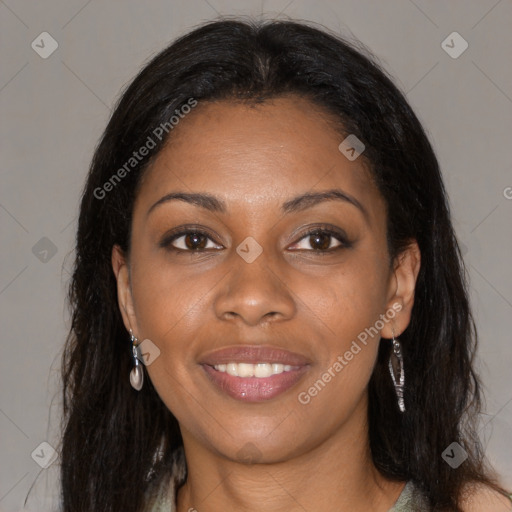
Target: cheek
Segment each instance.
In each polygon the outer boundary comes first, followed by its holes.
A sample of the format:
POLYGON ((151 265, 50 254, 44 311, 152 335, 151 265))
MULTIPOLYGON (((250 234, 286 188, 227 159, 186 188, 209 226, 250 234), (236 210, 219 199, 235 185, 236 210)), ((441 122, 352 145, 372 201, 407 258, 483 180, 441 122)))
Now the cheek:
POLYGON ((147 265, 139 264, 137 269, 132 273, 132 286, 137 324, 140 332, 139 339, 150 339, 159 349, 158 357, 146 370, 158 394, 167 407, 181 423, 191 417, 204 416, 204 411, 196 410, 198 405, 197 398, 191 399, 195 393, 191 385, 199 368, 194 362, 194 344, 204 318, 208 290, 213 286, 206 285, 205 280, 196 280, 176 271, 171 272, 168 266, 154 261, 147 265))
POLYGON ((304 291, 304 302, 319 320, 319 325, 323 327, 328 335, 336 341, 337 350, 341 350, 366 329, 374 325, 384 311, 387 297, 388 270, 384 267, 382 258, 359 254, 355 255, 346 265, 331 270, 329 274, 320 279, 310 280, 301 287, 304 291))
POLYGON ((331 273, 331 278, 319 280, 309 284, 308 299, 308 306, 319 328, 326 335, 320 336, 321 344, 316 352, 318 356, 318 369, 306 385, 314 387, 302 390, 306 392, 305 402, 311 397, 311 403, 315 402, 320 408, 332 400, 340 404, 340 411, 351 408, 358 402, 371 376, 377 355, 382 325, 380 317, 385 311, 388 274, 384 257, 375 257, 371 255, 359 255, 341 269, 331 273))
POLYGON ((307 423, 313 418, 322 418, 322 433, 333 431, 346 421, 364 397, 365 391, 372 374, 378 352, 379 336, 374 326, 383 310, 385 302, 385 288, 380 274, 363 266, 360 271, 356 266, 349 271, 340 272, 334 280, 320 282, 309 292, 316 295, 317 300, 311 300, 312 310, 318 326, 326 334, 319 337, 317 350, 318 362, 309 378, 298 391, 299 413, 303 421, 307 423))
POLYGON ((152 258, 143 256, 137 260, 141 262, 132 270, 132 286, 135 311, 141 336, 165 343, 172 339, 175 343, 187 332, 194 327, 198 327, 209 296, 209 291, 213 290, 220 279, 217 273, 205 271, 200 275, 191 275, 184 266, 172 266, 165 261, 165 257, 152 258))
POLYGON ((190 376, 190 370, 194 369, 193 358, 194 341, 204 319, 204 310, 206 306, 207 292, 211 287, 203 280, 193 279, 181 272, 171 271, 170 266, 161 262, 161 258, 152 259, 141 257, 136 260, 137 264, 132 269, 132 289, 139 340, 148 339, 158 347, 159 354, 154 363, 146 367, 148 373, 159 394, 170 409, 176 404, 171 403, 176 395, 184 395, 184 390, 178 390, 190 376))

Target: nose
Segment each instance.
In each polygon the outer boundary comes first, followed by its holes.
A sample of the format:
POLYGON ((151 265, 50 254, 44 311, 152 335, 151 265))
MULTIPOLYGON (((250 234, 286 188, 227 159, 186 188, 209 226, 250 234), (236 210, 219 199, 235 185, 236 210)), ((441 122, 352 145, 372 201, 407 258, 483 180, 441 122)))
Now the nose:
POLYGON ((214 303, 215 312, 218 318, 223 320, 240 321, 252 326, 271 321, 282 321, 292 318, 296 311, 296 304, 293 298, 293 294, 286 283, 286 277, 280 274, 275 267, 271 269, 264 252, 254 261, 249 264, 236 254, 234 256, 235 260, 228 275, 223 281, 223 286, 219 288, 214 303))

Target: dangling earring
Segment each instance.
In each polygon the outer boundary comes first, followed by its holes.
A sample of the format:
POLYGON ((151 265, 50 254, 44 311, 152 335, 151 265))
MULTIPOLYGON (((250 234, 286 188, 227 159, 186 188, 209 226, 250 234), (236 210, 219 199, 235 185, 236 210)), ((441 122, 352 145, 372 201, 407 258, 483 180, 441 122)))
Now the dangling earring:
POLYGON ((404 393, 404 389, 405 379, 403 357, 401 349, 401 344, 399 340, 395 339, 394 332, 392 335, 392 350, 388 364, 398 401, 398 406, 401 412, 405 412, 404 393))
POLYGON ((138 391, 142 390, 144 379, 143 369, 138 357, 138 340, 133 334, 132 330, 130 329, 131 340, 132 346, 132 354, 134 366, 130 373, 130 383, 132 387, 138 391))

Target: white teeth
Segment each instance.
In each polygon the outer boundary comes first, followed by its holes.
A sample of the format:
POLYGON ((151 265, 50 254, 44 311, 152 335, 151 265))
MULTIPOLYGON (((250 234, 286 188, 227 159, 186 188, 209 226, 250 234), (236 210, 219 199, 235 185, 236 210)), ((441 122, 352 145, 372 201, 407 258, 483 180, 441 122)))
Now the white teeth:
POLYGON ((226 372, 230 375, 234 376, 238 376, 238 365, 235 363, 230 363, 226 365, 226 372))
POLYGON ((282 373, 284 369, 284 365, 276 363, 273 363, 272 366, 272 370, 273 374, 275 374, 282 373))
POLYGON ((254 365, 245 363, 240 363, 236 366, 238 366, 238 376, 241 377, 252 377, 254 374, 254 365))
POLYGON ((285 365, 278 363, 268 363, 262 362, 255 364, 230 362, 232 363, 215 365, 214 368, 218 371, 228 373, 229 375, 241 377, 250 377, 265 378, 274 375, 293 370, 299 368, 289 365, 285 365))
POLYGON ((254 376, 259 378, 263 378, 271 376, 273 373, 272 365, 267 363, 259 363, 255 365, 254 370, 254 376))

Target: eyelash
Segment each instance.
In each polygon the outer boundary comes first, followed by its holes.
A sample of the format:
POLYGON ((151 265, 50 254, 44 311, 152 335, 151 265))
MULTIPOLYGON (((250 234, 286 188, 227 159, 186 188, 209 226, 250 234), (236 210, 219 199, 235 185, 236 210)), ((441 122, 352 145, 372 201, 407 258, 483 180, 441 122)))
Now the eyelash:
MULTIPOLYGON (((351 248, 353 244, 348 239, 344 232, 335 228, 327 226, 315 226, 308 229, 293 245, 297 244, 309 236, 316 234, 327 235, 337 240, 341 244, 335 247, 323 250, 319 249, 294 249, 294 250, 313 252, 319 255, 326 255, 345 248, 351 248)), ((171 244, 176 240, 187 235, 201 235, 209 239, 217 245, 222 245, 216 243, 212 238, 211 234, 200 228, 181 229, 178 233, 172 233, 164 238, 160 244, 160 247, 170 250, 176 253, 202 253, 210 249, 199 249, 193 250, 176 248, 171 244)))
POLYGON ((314 249, 297 249, 300 250, 304 250, 308 252, 313 252, 320 255, 325 255, 344 249, 352 247, 352 244, 344 232, 335 228, 327 226, 315 226, 310 228, 303 233, 302 234, 298 241, 293 244, 294 245, 298 244, 299 242, 312 235, 317 234, 326 235, 337 240, 340 244, 338 246, 324 250, 314 249))

